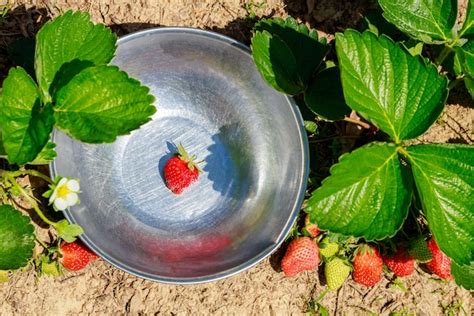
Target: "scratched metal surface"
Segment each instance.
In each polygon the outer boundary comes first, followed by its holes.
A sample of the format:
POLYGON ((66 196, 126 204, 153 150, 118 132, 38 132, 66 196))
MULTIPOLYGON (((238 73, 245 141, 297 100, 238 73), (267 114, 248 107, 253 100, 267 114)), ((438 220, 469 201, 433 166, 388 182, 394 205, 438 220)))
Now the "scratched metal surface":
POLYGON ((53 135, 57 145, 58 157, 51 167, 53 174, 79 178, 81 182, 81 204, 64 213, 68 219, 83 226, 85 233, 82 238, 89 246, 106 260, 126 271, 144 278, 170 283, 196 283, 214 280, 229 276, 252 266, 269 255, 282 241, 295 220, 303 198, 307 174, 307 141, 299 112, 291 100, 268 87, 257 72, 247 48, 234 40, 214 33, 194 29, 176 28, 161 28, 136 33, 120 39, 117 54, 113 62, 151 88, 151 92, 156 98, 157 112, 151 121, 129 135, 120 137, 115 143, 99 145, 82 144, 57 131, 53 135), (163 163, 174 153, 174 145, 179 143, 205 161, 201 178, 181 195, 177 197, 165 187, 162 176, 163 163))

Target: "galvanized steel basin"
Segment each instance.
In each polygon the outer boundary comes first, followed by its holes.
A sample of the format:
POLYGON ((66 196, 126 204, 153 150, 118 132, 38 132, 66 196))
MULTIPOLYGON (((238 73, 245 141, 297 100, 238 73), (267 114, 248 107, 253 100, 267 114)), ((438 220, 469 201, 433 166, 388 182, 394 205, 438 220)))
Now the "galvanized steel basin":
POLYGON ((157 111, 152 121, 112 144, 91 145, 77 142, 60 132, 54 132, 58 156, 51 166, 52 174, 79 178, 81 185, 81 204, 65 212, 67 219, 82 226, 86 233, 81 237, 85 243, 104 259, 121 269, 143 278, 169 283, 199 283, 223 278, 237 273, 254 265, 269 255, 281 244, 296 218, 303 199, 308 172, 307 141, 299 111, 291 99, 273 90, 261 78, 255 67, 247 47, 233 39, 207 31, 185 28, 159 28, 139 32, 120 39, 114 63, 149 87, 156 100, 157 111), (163 183, 162 170, 164 163, 174 152, 174 146, 179 143, 205 161, 202 166, 203 172, 197 182, 177 197, 163 183))

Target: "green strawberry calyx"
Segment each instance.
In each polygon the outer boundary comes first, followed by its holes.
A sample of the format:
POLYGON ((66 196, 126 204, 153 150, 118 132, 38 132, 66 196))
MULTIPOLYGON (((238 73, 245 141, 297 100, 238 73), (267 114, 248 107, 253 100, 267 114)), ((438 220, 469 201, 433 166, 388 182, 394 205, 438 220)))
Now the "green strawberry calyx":
POLYGON ((339 252, 340 248, 338 244, 338 243, 331 241, 330 237, 325 237, 319 244, 320 250, 320 254, 326 259, 328 259, 334 256, 339 252))
POLYGON ((424 237, 422 236, 418 236, 418 237, 411 240, 409 244, 408 251, 409 254, 413 257, 419 262, 422 263, 426 263, 431 261, 432 259, 432 254, 428 247, 424 237))
POLYGON ((199 164, 203 162, 203 160, 201 161, 196 161, 197 157, 195 154, 191 155, 185 150, 184 146, 180 143, 177 146, 178 153, 177 154, 178 157, 187 164, 188 168, 192 171, 196 168, 200 174, 202 172, 198 165, 199 164))
POLYGON ((369 256, 373 255, 376 246, 372 246, 368 244, 360 244, 358 248, 356 249, 355 254, 356 255, 364 256, 364 255, 368 254, 369 256))

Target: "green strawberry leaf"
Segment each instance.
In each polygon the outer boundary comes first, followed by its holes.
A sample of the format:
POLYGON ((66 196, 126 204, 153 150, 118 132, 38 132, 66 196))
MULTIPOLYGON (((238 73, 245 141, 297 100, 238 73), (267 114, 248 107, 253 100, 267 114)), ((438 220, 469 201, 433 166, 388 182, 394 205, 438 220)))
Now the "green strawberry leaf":
POLYGON ((411 55, 414 56, 422 55, 423 49, 424 47, 424 43, 415 41, 414 40, 410 40, 408 41, 402 43, 402 44, 411 55))
POLYGON ((80 235, 84 232, 81 226, 80 226, 76 224, 71 224, 66 220, 65 219, 60 221, 53 227, 55 227, 60 237, 69 243, 74 242, 77 238, 80 235))
POLYGON ((464 81, 466 88, 470 94, 473 99, 474 99, 474 79, 467 77, 466 78, 465 76, 464 81))
POLYGON ((434 41, 439 41, 446 42, 453 39, 453 28, 455 24, 457 16, 457 0, 400 0, 396 1, 390 0, 378 0, 384 12, 384 16, 388 21, 392 23, 405 33, 414 38, 422 41, 426 43, 431 43, 434 41))
MULTIPOLYGON (((7 155, 3 145, 1 127, 0 125, 0 158, 2 158, 6 159, 7 157, 7 155)), ((1 104, 0 105, 1 108, 1 104)), ((0 102, 1 103, 1 100, 0 102)))
POLYGON ((50 88, 50 93, 53 98, 53 101, 56 101, 54 97, 59 89, 65 86, 78 74, 82 71, 89 67, 94 66, 93 62, 80 60, 77 59, 70 62, 64 63, 58 71, 56 75, 50 88))
POLYGON ((473 41, 472 39, 467 42, 461 47, 458 47, 460 46, 455 47, 456 55, 458 56, 463 72, 470 77, 474 77, 474 39, 473 41))
POLYGON ((463 26, 459 32, 460 36, 470 35, 474 35, 474 5, 472 4, 472 0, 468 0, 468 5, 466 13, 466 17, 463 26))
MULTIPOLYGON (((3 143, 1 119, 0 117, 0 158, 2 158, 6 159, 7 157, 7 156, 3 143)), ((0 87, 0 112, 3 106, 2 103, 3 96, 2 91, 2 87, 0 87)))
POLYGON ((50 276, 52 276, 56 277, 62 275, 61 268, 58 261, 54 260, 52 261, 48 256, 44 255, 40 259, 38 267, 41 275, 50 276))
POLYGON ((331 168, 331 175, 322 182, 322 186, 313 192, 307 203, 306 212, 310 213, 312 223, 316 222, 321 229, 352 236, 365 238, 369 240, 377 240, 392 236, 398 231, 406 217, 412 196, 412 181, 408 169, 400 163, 396 145, 385 143, 372 143, 340 157, 340 161, 331 168))
POLYGON ((456 262, 457 261, 452 261, 451 266, 451 272, 454 277, 457 284, 463 287, 468 290, 474 290, 474 261, 471 261, 470 264, 465 265, 461 265, 456 262))
POLYGON ((296 59, 288 45, 278 36, 273 36, 267 31, 256 32, 252 38, 252 55, 257 68, 260 73, 267 83, 275 89, 281 92, 291 95, 295 95, 303 92, 305 88, 304 84, 298 72, 296 59))
POLYGON ((35 243, 34 227, 30 222, 29 217, 23 215, 18 211, 9 205, 0 205, 0 270, 12 270, 24 267, 32 256, 35 243))
POLYGON ((457 77, 458 76, 462 75, 463 71, 459 55, 456 51, 453 51, 446 57, 442 64, 443 68, 447 70, 450 74, 457 77))
POLYGON ((350 114, 351 110, 345 102, 340 77, 340 71, 336 66, 331 68, 328 68, 320 72, 308 88, 305 94, 305 103, 314 113, 328 120, 336 120, 343 119, 346 115, 350 114))
POLYGON ((59 87, 50 87, 58 81, 57 74, 63 65, 74 60, 87 61, 94 65, 108 64, 114 55, 116 47, 116 36, 105 26, 101 24, 94 25, 91 21, 89 14, 84 12, 77 12, 69 11, 52 21, 46 23, 39 31, 36 38, 35 67, 37 79, 43 95, 48 102, 53 90, 57 90, 59 87))
POLYGON ((363 19, 361 20, 360 25, 357 29, 361 31, 365 31, 367 30, 372 32, 377 35, 382 35, 382 34, 386 35, 392 39, 401 40, 407 37, 397 29, 394 25, 390 23, 384 18, 380 9, 373 9, 366 12, 363 19))
POLYGON ((474 259, 474 200, 472 196, 474 189, 474 148, 468 145, 448 144, 431 144, 429 145, 415 145, 407 148, 407 156, 411 165, 417 190, 421 201, 422 207, 427 218, 428 225, 442 251, 454 260, 461 264, 467 264, 474 259))
POLYGON ((266 31, 273 36, 278 36, 289 48, 296 61, 297 72, 306 87, 311 78, 324 59, 329 50, 329 46, 319 41, 317 30, 309 30, 305 24, 299 23, 291 16, 286 19, 276 18, 268 19, 264 19, 258 22, 255 26, 255 30, 261 32, 266 31))
POLYGON ((341 70, 342 83, 346 102, 349 106, 390 136, 395 142, 416 137, 424 133, 436 120, 442 112, 448 93, 448 81, 446 77, 438 74, 436 67, 427 64, 419 57, 412 56, 403 48, 385 36, 378 37, 370 32, 360 33, 353 30, 346 30, 344 34, 338 33, 336 37, 336 48, 341 70))
POLYGON ((113 142, 118 135, 124 135, 137 128, 150 120, 150 116, 157 110, 152 104, 154 100, 147 87, 141 86, 138 81, 129 77, 126 73, 121 71, 116 66, 94 66, 86 69, 77 75, 65 86, 60 89, 54 97, 56 104, 54 109, 57 126, 71 136, 84 142, 94 143, 113 142))
POLYGON ((38 155, 33 161, 28 163, 30 165, 43 165, 47 164, 52 161, 56 158, 57 154, 55 150, 56 144, 52 142, 48 142, 46 145, 38 155))
POLYGON ((13 164, 25 164, 35 159, 46 144, 49 139, 54 123, 54 119, 52 107, 50 104, 42 108, 38 89, 32 78, 26 72, 23 68, 17 67, 10 70, 8 76, 3 82, 2 101, 0 104, 0 125, 2 129, 3 146, 8 156, 9 162, 13 164))
POLYGON ((432 253, 429 249, 425 240, 423 236, 420 236, 410 241, 408 252, 413 258, 422 263, 426 263, 432 260, 432 253))
MULTIPOLYGON (((308 133, 314 134, 317 133, 318 130, 318 126, 316 122, 312 121, 304 121, 304 125, 305 129, 308 133)), ((1 143, 0 145, 1 146, 1 143)), ((1 147, 0 148, 1 150, 1 147)))

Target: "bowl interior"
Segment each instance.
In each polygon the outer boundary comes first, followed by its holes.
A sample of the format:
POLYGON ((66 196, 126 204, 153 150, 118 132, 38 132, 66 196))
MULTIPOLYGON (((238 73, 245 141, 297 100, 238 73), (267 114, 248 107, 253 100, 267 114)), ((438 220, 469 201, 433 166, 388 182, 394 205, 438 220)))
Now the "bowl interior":
POLYGON ((134 34, 121 39, 114 63, 149 87, 156 100, 157 112, 151 121, 129 135, 120 137, 114 144, 89 145, 77 142, 60 132, 55 133, 58 156, 52 167, 53 173, 81 179, 81 204, 66 212, 68 219, 84 227, 84 241, 106 259, 124 270, 143 277, 166 282, 189 283, 212 280, 235 273, 263 259, 281 242, 296 217, 301 202, 306 180, 306 142, 299 113, 289 99, 270 88, 262 81, 247 50, 235 41, 209 32, 187 29, 157 29, 134 34), (180 195, 175 195, 165 187, 162 174, 163 164, 175 153, 175 146, 180 143, 204 162, 199 180, 180 195))

